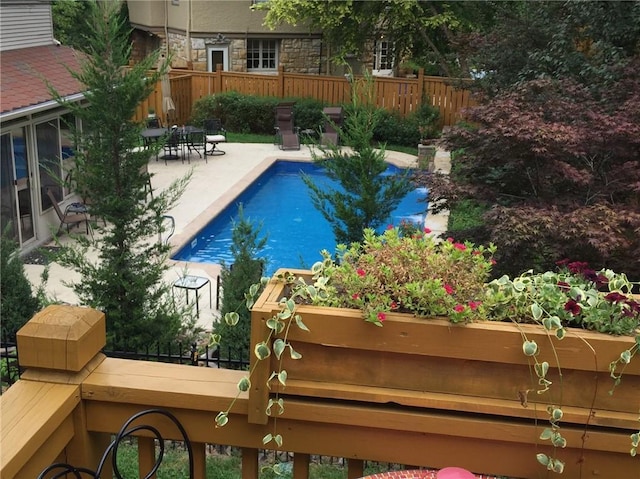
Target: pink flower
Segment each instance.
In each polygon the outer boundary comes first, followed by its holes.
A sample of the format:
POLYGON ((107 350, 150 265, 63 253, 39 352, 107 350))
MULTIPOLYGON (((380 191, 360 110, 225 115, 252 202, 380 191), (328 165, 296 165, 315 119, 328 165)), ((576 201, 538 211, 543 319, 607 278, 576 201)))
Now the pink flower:
POLYGON ((454 239, 453 237, 449 237, 445 240, 450 243, 454 243, 454 239))
POLYGON ((466 245, 465 245, 461 243, 455 243, 454 246, 454 248, 459 250, 461 251, 465 251, 467 249, 466 245))
POLYGON ((354 300, 358 300, 360 297, 361 296, 357 293, 355 293, 352 295, 352 299, 354 300))
POLYGON ((454 289, 451 285, 447 284, 443 284, 445 285, 443 286, 447 294, 451 295, 454 293, 454 289))
POLYGON ((497 261, 495 259, 491 258, 490 261, 491 265, 496 265, 497 263, 497 261))
POLYGON ((454 311, 458 313, 460 313, 464 311, 465 307, 464 305, 458 304, 454 307, 454 311))
POLYGON ((468 304, 471 310, 476 310, 477 308, 481 303, 480 301, 469 301, 469 303, 468 304))
POLYGON ((397 309, 398 307, 398 303, 394 301, 392 301, 390 307, 392 309, 397 309))
POLYGON ((363 269, 359 268, 356 272, 357 272, 358 276, 363 277, 367 274, 366 273, 363 269))
POLYGON ((384 322, 386 318, 386 314, 382 312, 379 312, 377 315, 377 319, 382 322, 383 320, 384 322))
POLYGON ((430 228, 426 227, 424 228, 424 232, 425 234, 429 234, 433 231, 430 228))
POLYGON ((386 229, 388 230, 392 230, 394 228, 393 224, 388 224, 386 229))

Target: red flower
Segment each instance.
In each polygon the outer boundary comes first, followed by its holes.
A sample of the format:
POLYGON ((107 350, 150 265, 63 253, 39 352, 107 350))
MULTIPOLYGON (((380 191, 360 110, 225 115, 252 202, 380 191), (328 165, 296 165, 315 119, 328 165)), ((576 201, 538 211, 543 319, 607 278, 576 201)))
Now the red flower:
POLYGON ((386 229, 388 230, 392 230, 394 228, 393 224, 388 224, 386 229))
POLYGON ((479 255, 482 253, 478 250, 475 250, 471 253, 475 256, 479 255))
POLYGON ((454 307, 454 311, 458 313, 460 313, 464 311, 465 307, 464 305, 458 304, 454 307))
POLYGON ((610 302, 615 303, 624 301, 628 298, 626 296, 620 293, 616 292, 612 292, 604 296, 604 299, 610 302))
POLYGON ((562 291, 569 291, 570 287, 569 283, 563 281, 559 281, 557 284, 558 288, 562 291))
POLYGON ((359 268, 358 268, 356 272, 357 272, 358 276, 363 277, 367 274, 366 273, 363 269, 359 268))
POLYGON ((398 303, 394 301, 392 301, 390 307, 392 309, 397 309, 398 307, 398 303))
POLYGON ((433 231, 430 228, 426 227, 424 228, 424 232, 425 234, 429 234, 433 231))
POLYGON ((480 301, 470 301, 468 304, 471 310, 476 310, 477 308, 481 303, 480 301))
POLYGON ((496 265, 497 263, 497 261, 495 259, 491 258, 490 261, 491 265, 496 265))
POLYGON ((377 319, 382 322, 383 320, 384 322, 386 318, 386 314, 383 312, 379 312, 377 315, 377 319))
POLYGON ((454 238, 453 237, 449 237, 445 240, 448 242, 452 243, 454 242, 454 238))
POLYGON ((454 289, 451 285, 447 284, 443 284, 445 285, 443 286, 447 294, 451 295, 454 293, 454 289))
POLYGON ((573 315, 578 315, 581 311, 581 306, 574 300, 572 299, 566 302, 564 306, 564 309, 573 315))
POLYGON ((354 300, 358 300, 360 297, 361 296, 357 293, 355 293, 352 295, 352 299, 354 300))
POLYGON ((454 248, 459 250, 461 251, 465 251, 467 249, 466 245, 465 245, 461 243, 455 243, 454 246, 454 248))

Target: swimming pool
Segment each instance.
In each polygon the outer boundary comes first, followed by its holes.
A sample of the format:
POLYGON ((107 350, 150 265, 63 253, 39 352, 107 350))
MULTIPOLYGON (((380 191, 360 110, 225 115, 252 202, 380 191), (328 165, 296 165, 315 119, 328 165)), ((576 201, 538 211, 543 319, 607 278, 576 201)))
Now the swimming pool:
MULTIPOLYGON (((272 165, 219 214, 213 219, 171 258, 175 260, 202 263, 232 263, 233 259, 230 250, 233 222, 237 219, 238 204, 242 203, 245 217, 251 219, 254 224, 262 223, 260 238, 267 235, 268 243, 259 255, 267 259, 266 274, 271 275, 280 267, 307 268, 320 259, 320 252, 323 248, 333 253, 336 245, 330 225, 312 204, 308 189, 301 178, 301 171, 310 175, 316 184, 336 188, 337 184, 326 176, 321 168, 313 163, 278 160, 272 165)), ((387 222, 396 225, 405 220, 423 224, 427 205, 424 201, 427 195, 426 189, 418 188, 404 198, 387 222)), ((390 164, 386 174, 395 174, 403 170, 390 164)))

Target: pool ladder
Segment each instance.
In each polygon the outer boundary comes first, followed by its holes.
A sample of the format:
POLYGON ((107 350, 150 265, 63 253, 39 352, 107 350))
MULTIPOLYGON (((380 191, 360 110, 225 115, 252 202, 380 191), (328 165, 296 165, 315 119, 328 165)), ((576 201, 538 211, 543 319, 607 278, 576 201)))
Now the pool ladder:
POLYGON ((158 234, 158 241, 161 243, 166 245, 175 232, 175 220, 173 216, 167 215, 163 215, 160 230, 158 234), (168 233, 164 239, 164 241, 162 237, 162 233, 168 231, 168 233))

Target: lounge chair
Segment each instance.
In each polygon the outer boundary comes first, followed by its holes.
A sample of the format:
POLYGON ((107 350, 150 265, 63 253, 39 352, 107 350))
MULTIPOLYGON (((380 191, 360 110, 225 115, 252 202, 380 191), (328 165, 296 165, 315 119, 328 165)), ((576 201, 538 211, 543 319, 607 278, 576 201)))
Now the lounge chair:
POLYGON ((299 128, 294 126, 293 104, 290 103, 286 104, 281 104, 276 107, 276 142, 281 150, 299 150, 300 148, 299 128))
POLYGON ((325 118, 324 130, 321 137, 320 143, 323 145, 338 145, 339 141, 339 136, 338 129, 341 127, 343 118, 342 107, 327 107, 322 110, 325 118))
POLYGON ((56 213, 60 220, 60 225, 57 234, 59 234, 65 224, 67 227, 67 232, 69 232, 72 225, 80 224, 84 222, 86 225, 87 235, 90 231, 90 217, 85 206, 85 212, 72 212, 73 210, 74 204, 68 206, 63 213, 61 210, 57 200, 51 188, 47 187, 46 192, 56 213))
POLYGON ((222 142, 226 142, 225 131, 220 120, 216 118, 211 118, 204 121, 204 126, 206 142, 204 152, 205 160, 207 155, 224 155, 226 152, 217 148, 217 145, 222 142), (207 145, 212 145, 211 149, 207 149, 207 145))

